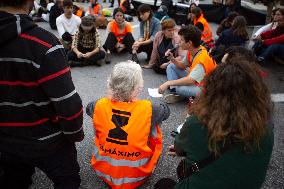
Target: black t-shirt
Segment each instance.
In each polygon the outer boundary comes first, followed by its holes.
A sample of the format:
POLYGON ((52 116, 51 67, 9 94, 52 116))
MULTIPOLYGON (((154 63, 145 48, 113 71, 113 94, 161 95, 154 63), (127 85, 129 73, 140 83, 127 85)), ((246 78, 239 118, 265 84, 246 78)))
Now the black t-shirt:
POLYGON ((163 39, 159 46, 158 47, 158 52, 160 59, 158 60, 158 64, 160 65, 169 61, 165 56, 165 52, 169 49, 171 49, 175 46, 172 44, 172 40, 171 38, 167 39, 166 37, 163 37, 163 39))

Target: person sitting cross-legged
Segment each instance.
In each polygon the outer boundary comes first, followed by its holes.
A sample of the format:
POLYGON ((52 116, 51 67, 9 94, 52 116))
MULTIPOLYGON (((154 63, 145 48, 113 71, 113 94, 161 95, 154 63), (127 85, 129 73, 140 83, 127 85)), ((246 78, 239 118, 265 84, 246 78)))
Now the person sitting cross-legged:
POLYGON ((263 63, 271 61, 271 59, 275 58, 281 62, 283 62, 284 54, 284 9, 280 9, 276 11, 274 19, 278 20, 278 25, 275 29, 269 30, 265 32, 258 36, 257 40, 253 47, 254 51, 258 58, 259 63, 263 64, 263 63))
POLYGON ((111 62, 111 53, 116 52, 120 53, 121 52, 128 51, 126 52, 132 53, 132 46, 135 41, 132 34, 132 27, 130 23, 126 21, 125 20, 123 10, 120 8, 115 8, 114 11, 113 16, 113 20, 108 23, 107 29, 109 32, 107 38, 103 47, 106 51, 107 52, 105 62, 106 60, 106 64, 111 62))
POLYGON ((112 188, 119 189, 133 189, 144 183, 147 177, 151 175, 157 163, 162 151, 162 134, 159 126, 163 121, 169 117, 169 107, 163 102, 157 103, 146 100, 139 100, 138 96, 143 87, 142 69, 139 65, 133 62, 123 62, 115 65, 113 70, 108 80, 108 97, 102 98, 93 102, 89 103, 86 110, 87 114, 93 118, 95 134, 93 156, 92 154, 91 164, 96 174, 112 188))
POLYGON ((68 53, 68 58, 70 66, 74 66, 91 65, 101 66, 101 64, 100 60, 104 59, 105 57, 105 53, 104 51, 99 48, 101 48, 100 37, 95 25, 95 21, 94 17, 90 16, 86 16, 82 18, 82 22, 79 28, 79 30, 75 35, 74 39, 72 43, 72 49, 73 50, 68 53))
POLYGON ((166 70, 167 66, 171 63, 165 55, 166 52, 170 49, 172 49, 172 53, 173 53, 175 57, 180 57, 178 58, 182 59, 181 56, 186 53, 180 48, 179 49, 178 45, 180 41, 180 37, 179 36, 175 30, 175 25, 176 27, 175 21, 172 19, 166 19, 161 22, 162 30, 162 31, 157 32, 154 39, 153 46, 153 50, 151 56, 151 58, 148 64, 141 67, 148 69, 151 68, 157 73, 160 74, 166 74, 166 70))
POLYGON ((195 26, 182 27, 178 33, 181 39, 180 42, 180 47, 184 50, 188 50, 187 56, 181 61, 173 57, 172 53, 168 53, 169 59, 172 63, 167 67, 167 75, 168 81, 162 84, 159 88, 159 92, 163 93, 169 88, 172 93, 164 96, 165 101, 168 103, 174 103, 180 101, 185 98, 199 95, 204 78, 210 74, 215 68, 216 64, 210 56, 208 52, 204 47, 200 45, 202 32, 195 26))
POLYGON ((156 33, 161 30, 161 25, 159 20, 153 16, 153 11, 152 11, 150 6, 146 4, 143 4, 138 7, 137 13, 138 11, 138 20, 140 21, 139 25, 140 31, 140 35, 138 41, 135 41, 132 47, 132 60, 138 63, 140 63, 140 62, 137 56, 137 53, 144 52, 147 54, 147 60, 149 60, 153 49, 153 43, 156 33))
POLYGON ((56 19, 56 26, 58 31, 59 37, 60 42, 61 42, 66 50, 70 50, 73 38, 73 37, 77 31, 79 26, 81 23, 81 18, 73 14, 73 4, 72 0, 64 0, 63 3, 63 7, 64 13, 58 17, 56 19))

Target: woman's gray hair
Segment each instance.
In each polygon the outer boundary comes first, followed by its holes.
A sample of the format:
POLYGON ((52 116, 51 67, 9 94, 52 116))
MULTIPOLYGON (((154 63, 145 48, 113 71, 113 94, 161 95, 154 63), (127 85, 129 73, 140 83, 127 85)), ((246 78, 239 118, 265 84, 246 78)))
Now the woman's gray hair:
POLYGON ((143 87, 143 83, 144 85, 142 74, 142 70, 139 64, 135 64, 137 63, 130 61, 126 61, 128 62, 122 62, 115 65, 113 70, 108 80, 108 90, 112 99, 118 101, 125 101, 125 102, 134 100, 139 94, 140 91, 143 87))

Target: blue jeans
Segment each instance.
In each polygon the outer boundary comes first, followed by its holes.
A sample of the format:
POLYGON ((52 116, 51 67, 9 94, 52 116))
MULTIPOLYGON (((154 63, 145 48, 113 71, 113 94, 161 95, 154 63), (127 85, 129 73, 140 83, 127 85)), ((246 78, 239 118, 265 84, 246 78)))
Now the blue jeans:
POLYGON ((282 44, 275 44, 271 45, 266 48, 260 53, 259 57, 263 57, 265 59, 263 60, 268 60, 272 58, 274 56, 278 57, 282 59, 284 58, 284 45, 282 44))
MULTIPOLYGON (((187 98, 191 96, 197 96, 201 91, 200 87, 193 85, 189 85, 187 86, 173 86, 169 87, 172 89, 175 88, 177 94, 179 95, 187 98)), ((187 70, 182 70, 177 67, 176 66, 175 64, 171 63, 167 66, 167 71, 166 69, 167 75, 167 79, 170 80, 176 80, 187 76, 188 71, 189 73, 189 69, 187 70)))

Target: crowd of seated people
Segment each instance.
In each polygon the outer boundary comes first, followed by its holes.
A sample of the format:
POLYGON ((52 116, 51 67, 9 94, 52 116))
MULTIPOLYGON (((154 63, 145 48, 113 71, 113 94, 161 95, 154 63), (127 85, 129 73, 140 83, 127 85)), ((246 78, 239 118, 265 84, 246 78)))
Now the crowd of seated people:
MULTIPOLYGON (((111 19, 106 18, 101 4, 96 0, 90 0, 86 11, 79 7, 74 10, 73 0, 56 0, 49 10, 49 22, 52 29, 57 29, 59 41, 63 46, 67 55, 69 67, 92 65, 101 66, 103 61, 107 64, 113 62, 115 53, 130 53, 132 60, 116 64, 109 76, 106 87, 108 92, 106 97, 92 100, 87 106, 86 113, 93 119, 94 137, 91 165, 96 175, 112 188, 131 189, 142 185, 153 173, 161 155, 163 146, 161 124, 170 116, 170 110, 167 104, 181 102, 185 104, 190 102, 187 118, 180 131, 175 137, 174 145, 169 146, 169 155, 184 156, 177 169, 178 182, 164 177, 156 183, 154 189, 218 188, 245 188, 258 189, 264 181, 273 146, 273 132, 270 124, 271 102, 269 91, 263 80, 266 74, 259 65, 276 57, 284 59, 284 9, 275 9, 273 23, 253 37, 255 44, 252 50, 246 49, 246 44, 249 39, 245 17, 234 11, 233 4, 226 12, 227 16, 221 23, 217 30, 218 39, 214 37, 212 30, 197 2, 191 1, 188 21, 181 26, 176 26, 175 20, 169 17, 167 7, 162 4, 155 15, 150 6, 143 4, 138 7, 137 14, 139 25, 139 36, 134 36, 132 24, 126 21, 126 10, 121 6, 114 9, 111 19), (166 75, 167 81, 159 85, 158 92, 163 94, 163 102, 140 100, 138 97, 144 85, 142 68, 153 69, 156 73, 166 75), (106 40, 102 44, 99 28, 106 26, 106 40), (142 64, 139 55, 142 51, 147 54, 146 64, 142 64)), ((53 48, 61 48, 61 44, 53 48)))

